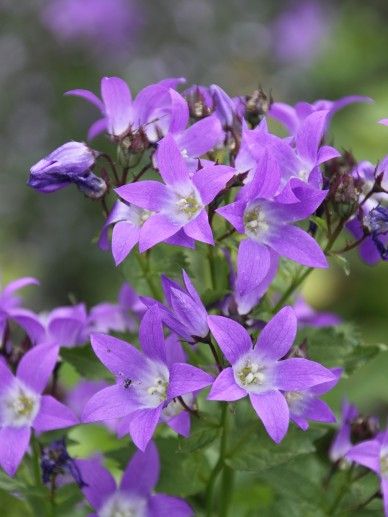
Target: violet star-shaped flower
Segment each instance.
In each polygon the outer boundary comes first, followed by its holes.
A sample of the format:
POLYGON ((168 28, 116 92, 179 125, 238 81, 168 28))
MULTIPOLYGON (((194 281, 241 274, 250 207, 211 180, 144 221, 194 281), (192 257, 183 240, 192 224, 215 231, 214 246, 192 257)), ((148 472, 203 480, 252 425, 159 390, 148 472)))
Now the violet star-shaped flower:
POLYGON ((159 144, 158 153, 158 167, 164 183, 148 180, 127 184, 114 190, 126 202, 150 211, 150 215, 140 229, 139 236, 139 251, 143 252, 155 245, 175 235, 181 230, 191 239, 197 240, 213 245, 213 237, 205 208, 225 186, 228 180, 232 178, 234 172, 231 167, 219 165, 205 167, 196 172, 192 178, 176 143, 171 135, 167 135, 159 144))
MULTIPOLYGON (((149 210, 117 201, 114 205, 105 223, 100 236, 99 243, 100 249, 109 250, 109 244, 108 235, 109 227, 113 226, 111 244, 112 253, 116 266, 122 263, 139 241, 143 225, 153 213, 149 210)), ((165 240, 166 244, 192 248, 194 247, 194 240, 186 235, 183 230, 178 230, 175 234, 165 240)))
POLYGON ((306 390, 296 391, 289 391, 285 392, 285 396, 290 412, 290 419, 299 427, 303 430, 307 430, 309 427, 308 419, 319 422, 332 423, 336 421, 335 415, 327 404, 318 398, 332 389, 338 382, 342 372, 341 368, 331 370, 336 379, 310 387, 306 390))
POLYGON ((32 428, 39 432, 48 431, 68 427, 76 424, 77 420, 74 414, 64 405, 49 395, 42 395, 57 361, 59 348, 49 345, 37 345, 24 355, 19 364, 15 376, 10 371, 3 361, 0 361, 0 411, 1 417, 0 428, 0 465, 9 476, 14 475, 28 447, 32 428))
POLYGON ((173 517, 191 517, 193 513, 189 505, 182 499, 162 494, 155 494, 154 489, 158 481, 160 473, 160 464, 158 452, 154 444, 150 442, 144 452, 137 451, 130 460, 122 476, 121 481, 118 487, 111 473, 103 467, 99 458, 94 458, 83 460, 78 460, 76 463, 86 484, 83 488, 83 493, 95 511, 95 516, 105 517, 122 516, 159 517, 163 515, 169 515, 173 517))
POLYGON ((154 305, 146 312, 140 324, 139 338, 143 353, 121 340, 102 334, 94 334, 91 338, 93 349, 100 360, 116 376, 116 384, 99 392, 90 399, 83 412, 83 422, 99 421, 116 418, 131 417, 127 421, 127 430, 138 448, 144 450, 149 442, 158 423, 164 408, 175 398, 203 388, 211 384, 213 379, 210 375, 195 367, 185 363, 175 362, 169 364, 158 306, 154 305))
POLYGON ((88 337, 88 318, 85 305, 82 303, 72 306, 68 306, 58 307, 49 313, 41 315, 41 320, 44 330, 44 334, 40 339, 39 343, 50 344, 63 347, 73 347, 84 343, 88 337))
POLYGON ((39 317, 31 311, 22 307, 20 297, 15 294, 16 291, 30 285, 37 285, 40 283, 37 279, 30 277, 23 277, 9 283, 0 292, 0 342, 7 341, 7 326, 9 321, 13 321, 22 328, 23 328, 33 343, 40 339, 42 332, 42 327, 39 321, 39 317))
POLYGON ((206 337, 209 331, 207 320, 207 312, 198 293, 186 272, 183 269, 182 273, 184 288, 174 281, 162 275, 162 286, 167 305, 166 306, 149 298, 143 298, 144 302, 149 306, 156 304, 158 305, 161 317, 163 322, 169 329, 182 337, 189 342, 193 341, 193 337, 206 337))
POLYGON ((148 139, 153 142, 159 140, 160 133, 166 134, 173 118, 172 105, 169 89, 175 88, 183 79, 167 79, 148 86, 139 92, 133 101, 130 90, 125 81, 117 77, 104 77, 101 81, 101 100, 92 92, 82 89, 70 90, 67 94, 83 98, 98 108, 103 116, 90 127, 88 134, 88 139, 92 139, 105 130, 114 137, 121 137, 129 132, 133 135, 140 130, 144 131, 148 139))
POLYGON ((105 193, 107 189, 107 185, 103 179, 96 176, 92 171, 98 153, 86 146, 86 144, 78 142, 68 142, 55 150, 46 157, 37 162, 30 170, 28 185, 34 189, 44 193, 50 193, 63 188, 73 183, 87 196, 96 199, 101 198, 105 193))
POLYGON ((381 486, 381 490, 383 497, 384 511, 386 516, 388 516, 388 430, 375 439, 362 442, 352 447, 346 455, 347 459, 363 466, 371 470, 377 474, 380 479, 381 486))
MULTIPOLYGON (((271 200, 256 196, 265 189, 265 193, 270 197, 271 193, 271 185, 264 186, 260 179, 256 181, 257 175, 244 189, 249 189, 249 193, 240 200, 217 209, 216 212, 230 222, 240 234, 244 234, 248 238, 240 243, 239 250, 239 259, 241 268, 247 268, 252 271, 251 280, 251 289, 259 286, 269 271, 271 260, 271 254, 282 256, 309 267, 327 268, 327 262, 323 252, 314 239, 306 232, 292 223, 304 219, 313 213, 321 203, 326 195, 326 191, 321 191, 307 187, 298 187, 293 190, 293 194, 298 193, 300 200, 293 203, 281 203, 277 197, 271 200)), ((279 171, 277 163, 266 152, 262 159, 263 178, 275 178, 273 185, 275 190, 279 171)))
POLYGON ((302 358, 280 359, 286 355, 293 343, 296 334, 297 324, 297 319, 291 307, 285 307, 274 317, 267 324, 263 329, 255 345, 253 345, 250 337, 246 330, 236 321, 220 316, 209 316, 208 320, 210 329, 225 357, 231 365, 223 370, 213 383, 208 399, 213 400, 233 401, 238 400, 248 395, 253 407, 271 438, 278 444, 284 437, 288 429, 290 414, 286 399, 282 391, 302 391, 319 384, 334 380, 335 377, 332 372, 318 363, 302 358))

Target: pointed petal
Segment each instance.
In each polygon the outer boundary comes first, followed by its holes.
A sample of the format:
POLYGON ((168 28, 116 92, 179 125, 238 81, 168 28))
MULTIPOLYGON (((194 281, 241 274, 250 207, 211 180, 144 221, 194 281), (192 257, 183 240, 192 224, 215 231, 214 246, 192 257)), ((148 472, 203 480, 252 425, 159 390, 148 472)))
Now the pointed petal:
POLYGON ((168 133, 159 143, 157 153, 157 162, 160 173, 165 183, 171 185, 181 185, 190 182, 190 177, 189 172, 178 146, 173 137, 168 133))
POLYGON ((183 500, 179 498, 163 494, 156 494, 151 497, 149 504, 150 513, 149 517, 190 517, 194 515, 193 511, 187 503, 183 500))
POLYGON ((170 377, 168 389, 168 398, 172 399, 176 397, 202 389, 210 385, 213 381, 213 377, 200 369, 189 364, 181 363, 176 363, 171 366, 170 373, 170 377))
POLYGON ((209 204, 226 185, 229 180, 233 177, 235 172, 233 168, 225 165, 214 165, 205 167, 195 172, 192 181, 199 191, 202 201, 205 205, 209 204))
POLYGON ((186 127, 189 122, 189 111, 187 102, 182 95, 170 87, 169 92, 171 100, 171 115, 169 129, 169 133, 175 133, 183 131, 186 127))
POLYGON ((8 389, 10 385, 14 382, 14 377, 2 357, 0 360, 0 393, 8 389))
POLYGON ((259 353, 270 359, 277 360, 285 356, 294 342, 297 330, 297 319, 294 311, 291 306, 286 306, 275 315, 266 325, 261 332, 256 344, 255 350, 259 353))
POLYGON ((204 337, 208 334, 207 313, 202 303, 200 305, 187 294, 181 290, 173 287, 170 294, 170 302, 173 313, 180 322, 185 325, 186 329, 194 336, 204 337))
POLYGON ((236 384, 232 368, 228 367, 223 370, 218 376, 213 383, 210 392, 208 396, 208 400, 236 401, 246 396, 248 393, 236 384))
POLYGON ((103 467, 100 458, 96 457, 82 460, 76 460, 76 464, 86 485, 82 490, 86 498, 93 508, 97 511, 100 509, 109 496, 116 491, 116 484, 113 477, 108 470, 103 467))
POLYGON ((299 155, 307 162, 314 165, 316 164, 319 146, 326 129, 328 114, 329 116, 329 111, 325 110, 316 111, 306 117, 298 130, 296 137, 296 145, 299 155))
POLYGON ((240 233, 244 233, 245 230, 243 221, 244 211, 246 206, 246 202, 235 202, 230 204, 223 207, 217 209, 215 212, 227 220, 231 224, 233 225, 236 230, 240 233))
POLYGON ((181 135, 177 135, 176 140, 181 150, 185 150, 190 157, 199 157, 211 150, 224 139, 224 133, 220 122, 217 116, 213 114, 198 121, 187 128, 181 135))
POLYGON ((169 427, 174 430, 178 434, 187 437, 190 435, 191 423, 190 415, 187 411, 183 411, 166 422, 169 427))
POLYGON ((286 401, 283 395, 277 391, 271 391, 260 394, 250 394, 249 396, 252 404, 258 416, 262 421, 266 430, 269 435, 276 443, 280 443, 287 433, 289 422, 289 409, 286 401))
POLYGON ((160 466, 159 455, 155 445, 151 440, 144 452, 138 451, 134 454, 124 472, 120 485, 120 489, 147 497, 153 490, 159 478, 160 466))
POLYGON ((139 331, 139 338, 142 349, 145 354, 152 359, 154 359, 166 363, 166 346, 164 341, 164 337, 160 313, 157 304, 154 304, 146 311, 141 321, 139 331))
POLYGON ((119 384, 115 384, 101 390, 93 395, 86 404, 83 410, 81 418, 82 422, 85 423, 101 421, 124 417, 137 410, 138 408, 129 389, 125 389, 123 385, 119 384))
POLYGON ((319 150, 316 165, 319 165, 334 158, 341 156, 341 152, 340 154, 334 147, 328 146, 321 146, 319 150))
POLYGON ((107 131, 107 120, 106 118, 103 118, 99 119, 95 122, 89 127, 87 135, 87 139, 88 141, 92 140, 98 136, 100 134, 106 131, 107 131))
POLYGON ((140 229, 126 221, 121 221, 116 223, 113 229, 112 234, 112 252, 114 259, 116 267, 126 258, 133 248, 139 241, 140 229))
POLYGON ((69 427, 77 424, 78 420, 71 410, 51 396, 47 395, 42 395, 39 412, 33 423, 33 427, 39 432, 42 432, 69 427))
POLYGON ((21 427, 17 428, 13 427, 4 427, 0 429, 0 465, 7 474, 12 477, 14 476, 28 448, 31 431, 29 427, 21 427))
POLYGON ((136 411, 132 416, 129 426, 129 431, 132 439, 136 446, 142 451, 144 451, 151 439, 159 420, 162 410, 162 404, 156 408, 149 409, 149 408, 136 411))
POLYGON ((368 440, 353 446, 350 450, 346 455, 346 458, 374 471, 375 473, 380 474, 380 451, 381 447, 380 443, 376 440, 368 440))
POLYGON ((296 113, 295 108, 287 104, 280 102, 274 102, 271 106, 269 112, 270 116, 274 118, 284 125, 288 130, 291 135, 295 134, 297 129, 299 125, 299 119, 296 113))
POLYGON ((324 401, 314 398, 308 405, 306 409, 303 414, 304 417, 308 419, 320 422, 335 423, 336 419, 334 414, 328 405, 324 401))
POLYGON ((82 98, 95 106, 99 109, 101 113, 104 113, 104 105, 102 101, 92 92, 88 90, 82 89, 74 89, 69 91, 65 92, 65 95, 70 96, 76 96, 82 98))
POLYGON ((271 254, 268 248, 265 246, 255 242, 250 239, 245 239, 240 243, 237 258, 237 271, 236 288, 241 296, 243 296, 254 289, 258 287, 266 276, 269 270, 271 262, 271 254))
POLYGON ((22 308, 16 308, 9 311, 9 317, 22 328, 23 328, 31 340, 35 344, 41 342, 45 335, 45 330, 42 324, 40 323, 39 318, 36 314, 29 310, 22 308))
POLYGON ((286 391, 302 391, 312 386, 333 380, 335 376, 331 371, 320 364, 319 363, 302 358, 292 358, 279 361, 274 368, 274 376, 275 374, 274 384, 279 389, 286 391))
POLYGON ((214 244, 214 240, 212 232, 208 219, 208 215, 205 210, 201 210, 196 218, 192 220, 183 227, 184 231, 187 235, 195 240, 206 243, 212 245, 214 244))
POLYGON ((101 82, 101 93, 105 108, 105 112, 108 120, 108 130, 111 134, 119 136, 125 132, 129 127, 131 123, 133 115, 132 100, 130 91, 125 81, 117 77, 104 77, 101 82))
POLYGON ((141 253, 146 251, 155 245, 163 241, 176 234, 181 229, 181 225, 171 221, 166 215, 160 213, 152 216, 144 223, 140 231, 139 244, 139 249, 141 253))
POLYGON ((18 279, 7 284, 5 288, 3 290, 1 294, 2 298, 6 296, 8 296, 21 289, 27 286, 32 285, 39 285, 39 280, 33 277, 23 277, 18 279))
POLYGON ((44 390, 53 371, 58 357, 59 348, 51 345, 39 345, 34 347, 23 356, 18 366, 16 376, 31 388, 38 393, 40 393, 44 390))
POLYGON ((146 367, 146 360, 139 350, 127 343, 119 339, 104 334, 96 333, 91 334, 91 344, 95 353, 99 359, 106 367, 106 368, 118 378, 124 380, 126 377, 130 379, 137 378, 138 372, 142 372, 146 367))
POLYGON ((235 321, 222 316, 208 316, 208 323, 210 330, 217 342, 227 360, 233 365, 240 357, 248 352, 252 349, 252 344, 251 339, 244 327, 235 321))
POLYGON ((139 207, 152 211, 158 211, 163 207, 168 197, 168 193, 165 185, 161 182, 149 180, 145 180, 134 183, 130 183, 114 189, 116 194, 125 201, 139 207))
POLYGON ((289 225, 276 226, 274 225, 271 230, 266 236, 266 242, 280 255, 299 263, 309 267, 323 268, 327 268, 328 264, 323 252, 315 240, 306 232, 300 228, 295 226, 289 225))

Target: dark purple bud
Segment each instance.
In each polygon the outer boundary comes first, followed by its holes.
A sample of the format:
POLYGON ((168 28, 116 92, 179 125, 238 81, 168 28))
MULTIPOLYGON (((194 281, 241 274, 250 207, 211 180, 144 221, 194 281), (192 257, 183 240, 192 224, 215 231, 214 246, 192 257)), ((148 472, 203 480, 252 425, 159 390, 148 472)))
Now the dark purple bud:
POLYGON ((82 479, 81 474, 75 462, 68 453, 66 447, 65 439, 63 438, 60 440, 54 441, 47 447, 42 450, 41 457, 42 478, 44 483, 48 483, 55 482, 56 478, 60 475, 62 476, 67 474, 71 476, 80 488, 87 486, 85 482, 82 479))
POLYGON ((379 205, 370 211, 364 219, 364 223, 366 227, 370 232, 373 241, 379 252, 381 257, 383 261, 388 261, 388 247, 387 238, 385 237, 388 233, 388 209, 379 205))
POLYGON ((33 166, 30 171, 30 176, 28 181, 28 185, 36 190, 45 193, 50 193, 65 187, 72 183, 76 184, 81 191, 91 198, 100 198, 106 191, 107 187, 105 182, 91 171, 98 153, 87 146, 86 144, 78 142, 68 142, 52 152, 33 166))

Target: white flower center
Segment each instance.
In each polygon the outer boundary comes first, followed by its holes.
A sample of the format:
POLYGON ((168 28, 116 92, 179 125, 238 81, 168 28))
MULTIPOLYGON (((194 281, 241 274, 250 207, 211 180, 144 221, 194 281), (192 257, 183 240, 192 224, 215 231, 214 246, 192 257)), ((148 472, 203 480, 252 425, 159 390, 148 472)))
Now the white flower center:
POLYGON ((198 213, 202 207, 195 193, 193 192, 184 197, 180 196, 177 197, 176 205, 178 213, 185 215, 189 220, 198 213))
POLYGON ((296 415, 301 415, 304 411, 308 402, 312 397, 311 394, 294 391, 286 392, 285 395, 286 400, 291 411, 296 415))
POLYGON ((1 410, 1 424, 7 426, 19 427, 30 426, 38 413, 40 405, 40 395, 34 392, 18 380, 5 395, 0 402, 1 410))
MULTIPOLYGON (((180 414, 184 410, 183 406, 179 400, 175 398, 164 408, 162 413, 166 420, 168 420, 180 414)), ((192 407, 194 398, 192 394, 189 394, 182 396, 183 401, 185 402, 188 407, 192 407)))
POLYGON ((167 399, 167 392, 169 381, 169 371, 166 365, 160 362, 149 360, 148 367, 140 379, 131 382, 130 389, 133 389, 140 403, 145 407, 154 408, 158 406, 167 399))
POLYGON ((138 222, 139 226, 141 226, 155 213, 153 212, 145 209, 141 209, 138 214, 138 222))
POLYGON ((147 393, 150 395, 156 396, 160 401, 161 402, 165 400, 167 396, 167 392, 168 382, 165 378, 161 377, 157 377, 152 385, 147 388, 147 393))
POLYGON ((310 174, 311 171, 306 167, 302 167, 304 168, 300 169, 298 175, 300 179, 307 182, 309 178, 310 174))
POLYGON ((258 205, 245 211, 244 216, 244 224, 246 233, 248 237, 252 237, 256 239, 266 233, 269 227, 266 217, 263 211, 258 205))
POLYGON ((268 366, 261 361, 260 358, 252 354, 243 356, 233 367, 234 376, 238 385, 244 389, 251 392, 258 393, 265 391, 269 388, 271 375, 268 366))
POLYGON ((182 157, 187 158, 189 158, 189 156, 188 152, 186 148, 185 148, 181 150, 181 153, 182 157))
POLYGON ((118 492, 115 492, 111 498, 109 498, 100 510, 98 514, 99 517, 145 517, 147 514, 147 504, 145 499, 135 495, 129 495, 118 492))

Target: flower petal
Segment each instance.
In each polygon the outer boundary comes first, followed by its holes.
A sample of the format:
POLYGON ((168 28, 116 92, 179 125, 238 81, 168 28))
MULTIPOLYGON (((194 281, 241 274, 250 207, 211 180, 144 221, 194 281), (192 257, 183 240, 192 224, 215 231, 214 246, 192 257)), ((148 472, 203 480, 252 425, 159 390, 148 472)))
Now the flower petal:
POLYGON ((259 286, 266 276, 269 270, 271 263, 271 254, 268 248, 265 246, 255 242, 250 239, 245 239, 240 243, 237 258, 237 273, 236 288, 240 296, 243 296, 259 286))
POLYGON ((289 409, 284 396, 279 391, 271 391, 260 394, 250 394, 249 396, 252 404, 257 414, 262 421, 267 432, 276 443, 280 443, 287 433, 289 422, 289 409))
POLYGON ((70 96, 76 96, 82 98, 95 106, 103 113, 105 112, 104 105, 104 103, 92 92, 88 90, 84 89, 75 89, 65 92, 65 95, 70 96))
POLYGON ((22 358, 18 366, 16 376, 31 388, 38 393, 40 393, 44 390, 53 371, 58 358, 59 347, 50 345, 37 345, 27 352, 22 358))
POLYGON ((297 319, 294 311, 291 306, 286 306, 277 313, 265 326, 261 332, 256 344, 255 350, 259 353, 270 359, 277 360, 285 356, 294 342, 297 330, 297 319))
POLYGON ((312 386, 336 379, 336 377, 331 371, 320 364, 319 363, 302 358, 292 358, 279 361, 274 368, 274 376, 275 374, 274 384, 279 389, 286 391, 302 391, 312 386))
POLYGON ((168 197, 168 193, 165 185, 161 182, 149 180, 146 180, 124 185, 115 189, 115 193, 126 202, 134 204, 136 206, 152 211, 158 211, 163 207, 165 202, 168 197))
POLYGON ((132 416, 129 426, 129 431, 132 439, 135 444, 141 451, 145 451, 146 448, 151 439, 159 420, 162 410, 162 404, 157 407, 150 409, 149 408, 136 411, 132 416))
POLYGON ((208 220, 208 215, 205 210, 201 210, 196 218, 187 223, 183 228, 185 233, 190 237, 201 242, 212 245, 214 244, 214 240, 211 227, 208 220))
POLYGON ((115 261, 115 265, 118 266, 126 258, 133 248, 139 241, 140 229, 137 227, 126 221, 119 221, 114 227, 112 233, 112 253, 115 261))
POLYGON ((240 357, 248 352, 252 349, 252 344, 250 336, 242 325, 231 319, 221 316, 208 316, 208 322, 210 330, 217 342, 227 360, 233 365, 240 357))
POLYGON ((157 304, 154 304, 146 311, 141 321, 139 331, 139 338, 142 349, 145 354, 152 359, 154 359, 166 363, 166 348, 163 331, 161 318, 157 304))
POLYGON ((165 214, 155 214, 148 219, 143 225, 140 231, 139 244, 139 249, 141 254, 157 244, 164 241, 175 234, 180 230, 182 225, 171 221, 165 214))
POLYGON ((213 383, 210 392, 208 396, 208 400, 236 401, 246 396, 248 393, 236 384, 232 368, 228 367, 223 370, 218 376, 213 383))
POLYGON ((82 460, 76 460, 76 464, 80 471, 81 477, 86 484, 82 490, 86 498, 93 508, 97 511, 101 508, 110 495, 116 491, 116 484, 113 477, 108 470, 103 467, 100 458, 96 457, 82 460))
POLYGON ((13 427, 4 427, 0 429, 0 465, 7 474, 12 477, 14 476, 28 448, 31 432, 30 427, 21 427, 17 428, 13 427))
POLYGON ((346 453, 346 458, 374 471, 375 473, 380 474, 380 451, 381 447, 380 443, 376 440, 368 440, 370 441, 365 441, 354 446, 346 453))
POLYGON ((163 494, 156 494, 151 497, 149 503, 150 517, 190 517, 194 515, 192 510, 188 504, 183 500, 179 498, 163 494))
POLYGON ((170 399, 205 388, 213 383, 213 377, 202 370, 189 364, 183 363, 176 363, 171 366, 169 383, 168 388, 168 398, 170 399))
POLYGON ((42 432, 69 427, 77 424, 78 420, 71 410, 51 396, 47 395, 42 395, 39 412, 33 423, 33 427, 39 432, 42 432))
POLYGON ((234 169, 231 167, 223 165, 216 165, 212 166, 206 166, 194 173, 192 181, 197 188, 200 194, 202 202, 206 205, 210 203, 216 196, 226 185, 229 180, 234 176, 234 169))
POLYGON ((180 185, 191 182, 189 172, 178 146, 173 137, 168 133, 159 143, 157 153, 157 162, 160 173, 165 183, 171 185, 180 185))
POLYGON ((231 224, 233 225, 236 230, 240 233, 244 233, 245 230, 243 221, 244 211, 246 206, 246 202, 235 202, 217 209, 215 212, 227 220, 231 224))
POLYGON ((101 421, 124 417, 137 410, 138 408, 133 398, 129 389, 126 390, 123 385, 117 384, 105 388, 94 394, 85 405, 81 418, 82 422, 85 423, 101 421))
POLYGON ((188 157, 199 157, 211 150, 224 139, 224 133, 220 122, 217 116, 213 114, 198 121, 190 126, 182 133, 176 136, 176 140, 181 150, 186 150, 188 157))
POLYGON ((101 93, 105 108, 105 113, 108 120, 108 129, 109 133, 119 136, 123 134, 130 126, 133 116, 132 100, 130 91, 125 81, 117 77, 104 77, 101 82, 101 93))
POLYGON ((138 451, 133 455, 124 472, 120 485, 120 489, 135 493, 144 496, 148 496, 153 490, 159 478, 160 464, 158 451, 154 443, 150 442, 144 452, 138 451))

